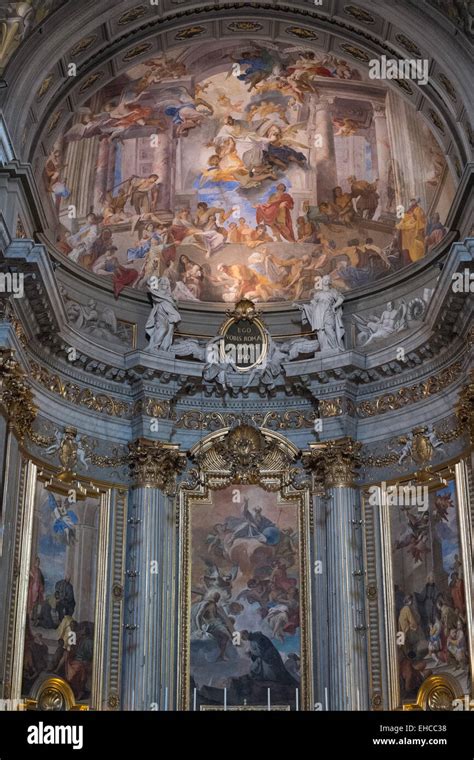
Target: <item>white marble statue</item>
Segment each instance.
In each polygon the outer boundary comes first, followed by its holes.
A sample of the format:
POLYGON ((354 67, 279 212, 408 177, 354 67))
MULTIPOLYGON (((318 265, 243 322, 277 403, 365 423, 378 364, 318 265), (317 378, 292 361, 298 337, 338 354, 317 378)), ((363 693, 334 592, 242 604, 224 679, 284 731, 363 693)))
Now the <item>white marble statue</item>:
POLYGON ((148 289, 153 301, 153 308, 147 321, 145 327, 146 332, 149 337, 149 343, 147 350, 151 352, 160 351, 169 351, 172 345, 175 325, 182 320, 178 311, 176 303, 172 295, 170 283, 168 279, 164 277, 159 277, 155 286, 156 278, 148 281, 148 289))
POLYGON ((320 345, 321 352, 334 351, 341 352, 345 350, 343 339, 345 331, 342 320, 342 305, 344 298, 340 292, 331 286, 330 277, 326 275, 320 280, 320 287, 315 289, 312 299, 308 305, 293 304, 303 313, 302 322, 309 323, 315 332, 320 345))
POLYGON ((268 348, 267 355, 264 361, 259 363, 249 372, 247 381, 243 386, 245 389, 254 384, 262 385, 269 391, 275 388, 277 380, 283 371, 283 363, 288 361, 288 351, 285 344, 276 343, 267 332, 268 344, 268 348))

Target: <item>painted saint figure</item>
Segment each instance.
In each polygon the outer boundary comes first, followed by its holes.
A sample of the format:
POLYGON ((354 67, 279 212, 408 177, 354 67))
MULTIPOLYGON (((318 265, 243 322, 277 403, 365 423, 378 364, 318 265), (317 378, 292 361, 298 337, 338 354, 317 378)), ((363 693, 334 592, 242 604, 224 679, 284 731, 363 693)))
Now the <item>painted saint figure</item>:
POLYGON ((400 242, 399 246, 401 251, 407 251, 410 258, 411 262, 417 261, 423 257, 425 252, 425 238, 426 216, 417 199, 411 199, 410 204, 402 219, 396 226, 399 231, 400 237, 400 242))
POLYGON ((275 194, 271 195, 268 202, 256 206, 256 218, 257 224, 264 224, 270 227, 278 242, 283 238, 290 242, 295 242, 295 238, 291 215, 291 211, 294 206, 294 201, 291 195, 286 192, 286 186, 282 183, 278 184, 275 194))

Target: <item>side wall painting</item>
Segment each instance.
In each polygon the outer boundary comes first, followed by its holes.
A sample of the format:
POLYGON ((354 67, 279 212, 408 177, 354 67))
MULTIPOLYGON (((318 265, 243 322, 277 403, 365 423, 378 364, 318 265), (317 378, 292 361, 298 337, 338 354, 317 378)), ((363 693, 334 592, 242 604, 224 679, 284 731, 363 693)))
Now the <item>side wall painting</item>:
POLYGON ((397 636, 398 670, 402 702, 412 700, 425 679, 432 675, 450 675, 457 679, 464 693, 469 693, 470 671, 465 588, 465 580, 463 570, 457 497, 454 479, 449 481, 445 487, 429 492, 429 508, 425 511, 417 507, 394 506, 390 508, 391 521, 395 617, 397 636))
POLYGON ((256 486, 246 486, 211 492, 210 500, 193 503, 189 508, 189 536, 190 566, 188 594, 189 648, 188 705, 199 709, 204 706, 259 706, 268 704, 293 709, 302 697, 304 674, 308 669, 305 622, 305 555, 301 500, 283 501, 278 494, 256 486))
POLYGON ((27 602, 22 695, 28 697, 33 694, 36 686, 48 676, 60 676, 71 686, 77 703, 90 704, 94 633, 99 523, 99 500, 90 498, 70 505, 66 497, 48 491, 39 483, 36 492, 33 522, 33 531, 27 602))

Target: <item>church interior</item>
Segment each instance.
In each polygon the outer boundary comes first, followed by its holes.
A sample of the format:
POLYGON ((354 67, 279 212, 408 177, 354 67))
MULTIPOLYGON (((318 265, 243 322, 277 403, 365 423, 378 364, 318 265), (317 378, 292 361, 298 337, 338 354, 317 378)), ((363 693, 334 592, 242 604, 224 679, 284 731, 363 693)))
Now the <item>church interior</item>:
POLYGON ((0 4, 0 699, 31 711, 360 711, 451 711, 473 695, 474 380, 472 372, 474 265, 473 3, 458 1, 290 0, 218 1, 202 5, 194 0, 24 0, 0 4))

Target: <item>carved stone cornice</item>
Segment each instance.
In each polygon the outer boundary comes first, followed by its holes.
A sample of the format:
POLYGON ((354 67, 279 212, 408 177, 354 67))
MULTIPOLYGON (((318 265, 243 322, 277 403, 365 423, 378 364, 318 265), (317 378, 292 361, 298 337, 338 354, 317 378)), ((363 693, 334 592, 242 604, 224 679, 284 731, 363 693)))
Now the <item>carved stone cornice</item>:
POLYGON ((356 475, 356 471, 361 465, 360 458, 361 444, 346 436, 346 438, 310 444, 310 451, 304 452, 302 456, 303 467, 313 473, 316 484, 325 488, 344 487, 353 487, 356 475))
POLYGON ((157 488, 168 494, 173 494, 175 490, 177 477, 184 469, 186 465, 186 455, 179 451, 179 445, 141 438, 129 444, 129 462, 130 472, 133 484, 138 487, 150 487, 157 488))
POLYGON ((0 348, 0 405, 8 421, 9 426, 17 435, 21 441, 32 432, 32 425, 37 415, 38 410, 33 401, 33 394, 25 378, 25 374, 19 364, 14 358, 14 353, 13 349, 0 348))
POLYGON ((461 391, 458 402, 456 406, 456 415, 462 428, 467 429, 470 439, 471 446, 474 445, 474 370, 471 373, 470 381, 461 391))

